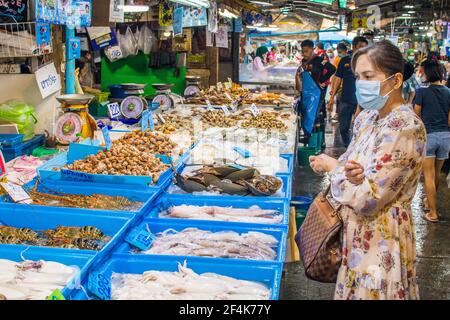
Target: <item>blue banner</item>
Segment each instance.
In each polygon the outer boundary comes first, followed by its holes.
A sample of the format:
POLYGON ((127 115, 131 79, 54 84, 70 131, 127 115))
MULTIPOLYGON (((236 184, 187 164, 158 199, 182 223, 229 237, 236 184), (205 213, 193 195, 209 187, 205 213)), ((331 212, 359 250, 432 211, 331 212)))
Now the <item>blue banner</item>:
POLYGON ((174 36, 182 35, 183 31, 183 8, 182 6, 178 6, 173 12, 173 30, 174 36))
POLYGON ((65 25, 75 27, 85 27, 90 26, 91 22, 92 4, 92 0, 72 0, 58 1, 52 0, 54 1, 36 1, 35 9, 37 22, 47 22, 55 24, 65 25))
POLYGON ((242 17, 237 17, 239 18, 234 19, 234 31, 235 33, 239 33, 243 32, 243 24, 242 17))

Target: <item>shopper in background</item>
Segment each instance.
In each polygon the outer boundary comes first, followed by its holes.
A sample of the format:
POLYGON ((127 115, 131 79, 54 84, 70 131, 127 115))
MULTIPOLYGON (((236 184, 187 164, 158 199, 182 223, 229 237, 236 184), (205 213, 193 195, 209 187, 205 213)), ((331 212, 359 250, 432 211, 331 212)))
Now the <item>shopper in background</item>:
POLYGON ((336 58, 335 55, 333 48, 329 48, 327 51, 327 53, 328 59, 331 64, 335 65, 334 62, 336 58))
POLYGON ((252 67, 253 75, 259 80, 264 80, 268 77, 268 73, 267 70, 271 68, 270 66, 266 66, 267 60, 267 56, 269 51, 267 47, 265 46, 260 46, 256 51, 255 57, 252 63, 252 67))
MULTIPOLYGON (((318 116, 316 118, 320 125, 322 130, 325 130, 326 111, 325 104, 325 98, 327 91, 330 78, 332 77, 336 70, 332 64, 314 52, 314 43, 310 40, 305 40, 301 43, 302 55, 303 57, 301 65, 297 70, 296 79, 296 87, 301 97, 302 94, 302 85, 301 72, 308 72, 320 89, 321 93, 319 100, 318 116)), ((308 134, 305 140, 309 140, 308 134)))
MULTIPOLYGON (((330 93, 329 102, 327 106, 327 109, 332 115, 331 119, 334 123, 338 121, 339 105, 342 92, 342 84, 339 85, 334 82, 338 81, 335 75, 331 78, 331 88, 330 93), (336 92, 333 99, 331 96, 332 88, 336 88, 336 92)), ((337 53, 338 55, 334 61, 334 65, 337 71, 340 62, 342 58, 346 57, 348 54, 348 46, 343 42, 337 45, 337 53)))
POLYGON ((373 31, 371 30, 367 30, 363 33, 363 37, 367 40, 369 45, 372 45, 374 43, 374 39, 375 35, 373 31))
POLYGON ((414 67, 412 63, 408 61, 405 61, 404 74, 404 78, 403 89, 402 91, 403 97, 407 103, 407 104, 412 105, 416 90, 420 87, 420 85, 416 80, 414 69, 414 67))
POLYGON ((315 54, 323 59, 323 60, 328 61, 329 61, 327 53, 324 47, 323 43, 319 42, 317 42, 315 48, 315 54))
POLYGON ((418 90, 414 102, 414 110, 422 119, 425 125, 427 134, 427 152, 424 164, 424 174, 425 190, 427 198, 423 201, 428 212, 423 217, 430 222, 437 222, 439 218, 436 206, 436 194, 439 183, 439 176, 445 160, 448 159, 450 150, 450 91, 444 84, 445 69, 439 61, 435 60, 428 60, 423 63, 424 72, 427 82, 430 83, 429 87, 423 87, 418 90))
POLYGON ((330 172, 331 192, 333 199, 343 206, 340 211, 343 223, 342 260, 335 289, 335 299, 419 299, 415 268, 416 246, 411 205, 421 173, 425 152, 426 134, 424 125, 411 108, 406 105, 401 93, 403 81, 403 56, 399 49, 388 41, 380 41, 355 53, 351 64, 357 79, 356 86, 358 102, 364 109, 356 119, 352 141, 347 151, 337 160, 326 155, 314 156, 310 158, 311 167, 317 173, 330 172))
POLYGON ((270 51, 267 56, 268 63, 269 62, 276 62, 277 50, 277 48, 276 47, 272 47, 270 51))
POLYGON ((363 37, 355 37, 352 44, 353 52, 347 52, 347 56, 342 57, 338 67, 330 94, 329 107, 331 109, 334 103, 334 99, 342 84, 342 92, 339 107, 339 122, 340 124, 339 129, 345 147, 347 148, 350 143, 350 128, 353 116, 355 113, 357 106, 357 101, 355 93, 356 89, 355 85, 356 79, 353 73, 351 66, 352 55, 368 45, 368 41, 363 37))

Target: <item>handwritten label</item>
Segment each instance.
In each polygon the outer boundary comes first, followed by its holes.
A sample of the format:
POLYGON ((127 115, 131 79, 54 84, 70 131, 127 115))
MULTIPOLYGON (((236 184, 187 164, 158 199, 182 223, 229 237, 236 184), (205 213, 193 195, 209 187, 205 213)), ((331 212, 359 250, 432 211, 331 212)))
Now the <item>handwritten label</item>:
POLYGON ((69 181, 88 182, 94 182, 94 177, 93 175, 81 172, 64 169, 62 169, 61 172, 61 179, 64 180, 69 181))
POLYGON ((20 202, 28 203, 32 203, 32 201, 30 197, 26 191, 20 186, 13 184, 9 182, 1 182, 0 184, 3 189, 7 192, 13 201, 17 203, 20 202))
POLYGON ((88 283, 88 289, 99 298, 103 300, 110 300, 111 296, 111 287, 110 280, 108 279, 102 274, 98 272, 93 272, 89 274, 88 283))
POLYGON ((153 116, 153 114, 150 110, 149 113, 149 122, 150 130, 153 131, 155 130, 155 124, 153 116))
POLYGON ((107 105, 108 111, 110 118, 116 118, 120 116, 121 114, 120 107, 118 103, 116 102, 114 103, 110 103, 107 105))
POLYGON ((141 123, 141 131, 145 131, 148 130, 149 126, 149 122, 150 114, 149 110, 145 110, 142 114, 141 123))
POLYGON ((250 110, 255 118, 256 117, 260 114, 260 112, 256 105, 254 103, 250 106, 250 110))
POLYGON ((142 228, 140 229, 137 228, 132 230, 126 238, 125 241, 141 250, 145 251, 149 249, 156 238, 156 236, 150 232, 142 228))
POLYGON ((163 114, 157 114, 158 119, 160 120, 162 124, 165 124, 166 122, 162 115, 163 114))
POLYGON ((225 116, 229 116, 230 115, 230 111, 229 111, 227 106, 223 105, 222 104, 221 108, 223 111, 225 115, 225 116))
POLYGON ((66 300, 64 296, 62 294, 59 289, 55 289, 50 295, 46 297, 46 300, 66 300))
POLYGON ((109 127, 105 126, 102 129, 103 139, 104 137, 105 145, 107 150, 110 150, 112 146, 112 143, 108 128, 109 127))
POLYGON ((54 93, 61 90, 61 83, 59 75, 56 70, 54 63, 50 63, 36 71, 35 74, 36 80, 43 99, 54 93))

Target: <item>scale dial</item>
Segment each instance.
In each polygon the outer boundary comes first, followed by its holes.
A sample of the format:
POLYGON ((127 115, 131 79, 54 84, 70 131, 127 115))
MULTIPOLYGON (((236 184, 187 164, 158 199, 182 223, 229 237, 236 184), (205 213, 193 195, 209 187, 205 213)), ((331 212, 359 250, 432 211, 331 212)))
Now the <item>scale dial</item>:
POLYGON ((168 109, 172 107, 173 106, 173 102, 171 97, 167 95, 161 94, 155 97, 152 102, 156 102, 160 104, 160 108, 164 109, 168 109))
POLYGON ((184 96, 187 97, 195 95, 197 93, 201 91, 197 85, 190 85, 188 86, 187 86, 184 92, 184 96))
POLYGON ((134 96, 129 96, 123 100, 120 106, 120 109, 122 114, 125 118, 132 119, 138 119, 142 114, 146 106, 146 104, 145 100, 140 97, 134 96))
POLYGON ((58 141, 62 144, 67 145, 71 143, 71 142, 75 142, 79 140, 79 135, 82 131, 83 121, 77 113, 70 112, 66 112, 57 119, 56 124, 55 134, 58 141))

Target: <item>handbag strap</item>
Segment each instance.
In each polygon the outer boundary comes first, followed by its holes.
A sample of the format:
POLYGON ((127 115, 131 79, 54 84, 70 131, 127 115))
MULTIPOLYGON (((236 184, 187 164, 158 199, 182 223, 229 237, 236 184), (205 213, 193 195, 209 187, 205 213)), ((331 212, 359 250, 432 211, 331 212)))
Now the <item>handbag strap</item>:
POLYGON ((334 198, 333 197, 331 191, 331 183, 330 183, 323 193, 323 195, 324 199, 328 202, 330 206, 333 210, 336 215, 342 223, 342 217, 340 213, 343 207, 343 205, 339 203, 339 204, 337 207, 337 208, 331 203, 328 197, 334 198))

